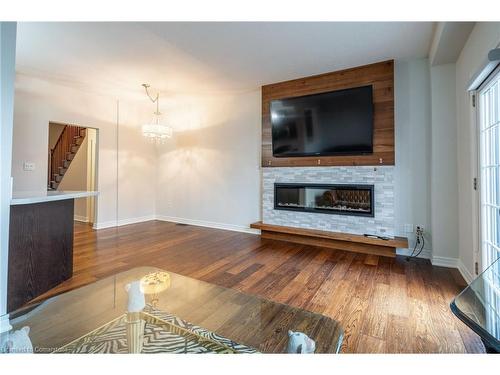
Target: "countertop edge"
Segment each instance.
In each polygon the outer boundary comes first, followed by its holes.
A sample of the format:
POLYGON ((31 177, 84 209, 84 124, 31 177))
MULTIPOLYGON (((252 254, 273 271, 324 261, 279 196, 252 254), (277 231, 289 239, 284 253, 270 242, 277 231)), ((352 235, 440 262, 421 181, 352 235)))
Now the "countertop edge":
POLYGON ((85 191, 81 192, 71 192, 63 193, 55 195, 47 196, 38 196, 18 198, 12 198, 10 202, 10 206, 17 205, 21 205, 39 203, 64 200, 69 199, 85 198, 86 197, 96 196, 100 193, 97 191, 85 191))

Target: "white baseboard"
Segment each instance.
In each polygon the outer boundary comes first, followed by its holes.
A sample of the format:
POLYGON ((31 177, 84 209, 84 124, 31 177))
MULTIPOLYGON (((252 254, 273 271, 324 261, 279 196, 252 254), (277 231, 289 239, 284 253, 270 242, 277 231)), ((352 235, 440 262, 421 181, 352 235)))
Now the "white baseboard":
POLYGON ((237 225, 221 223, 214 222, 201 220, 188 219, 182 218, 163 215, 157 215, 156 220, 185 224, 213 228, 240 232, 254 234, 260 234, 260 230, 250 228, 246 226, 237 225))
POLYGON ((89 221, 89 219, 87 217, 78 215, 74 215, 74 220, 79 222, 88 223, 89 221))
POLYGON ((97 230, 138 223, 155 220, 165 221, 205 227, 241 232, 255 234, 260 234, 259 230, 250 228, 245 226, 236 225, 207 221, 190 219, 161 215, 151 215, 147 216, 135 218, 123 219, 118 221, 112 221, 96 223, 94 224, 93 229, 97 230))
MULTIPOLYGON (((404 248, 397 248, 396 250, 396 254, 399 255, 406 256, 410 256, 413 250, 414 249, 404 248)), ((431 259, 432 255, 431 250, 427 249, 423 249, 421 253, 419 254, 418 258, 429 259, 431 259)))
POLYGON ((112 221, 96 223, 93 225, 93 229, 97 229, 96 230, 109 228, 122 226, 126 225, 139 223, 143 222, 156 220, 156 216, 154 215, 149 215, 147 216, 140 217, 134 218, 123 219, 116 221, 112 221))
POLYGON ((138 223, 155 220, 157 216, 153 215, 148 215, 146 216, 136 218, 124 219, 119 220, 117 226, 121 226, 126 225, 138 223))
POLYGON ((458 259, 457 266, 459 267, 457 267, 462 276, 469 285, 475 278, 473 275, 466 267, 460 259, 458 259))
POLYGON ((450 268, 454 268, 458 269, 461 275, 468 284, 470 284, 474 278, 474 277, 465 266, 461 260, 457 258, 441 257, 437 256, 433 256, 431 262, 434 266, 438 266, 450 268))
POLYGON ((457 258, 453 258, 436 256, 432 256, 431 263, 435 266, 445 267, 450 268, 458 268, 458 260, 457 258))

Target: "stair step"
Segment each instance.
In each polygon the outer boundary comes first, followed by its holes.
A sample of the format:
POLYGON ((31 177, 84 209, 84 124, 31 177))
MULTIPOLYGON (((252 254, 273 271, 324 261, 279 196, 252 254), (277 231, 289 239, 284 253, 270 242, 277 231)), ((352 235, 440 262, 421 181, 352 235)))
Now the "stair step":
POLYGON ((66 155, 66 160, 69 161, 73 160, 75 156, 75 153, 69 152, 66 155))
POLYGON ((75 144, 77 145, 81 145, 83 142, 84 138, 80 136, 75 136, 75 144))
POLYGON ((65 174, 68 168, 62 167, 58 167, 59 173, 57 174, 63 175, 65 174))
POLYGON ((55 181, 51 181, 51 188, 55 190, 57 190, 59 183, 55 181))
POLYGON ((79 146, 77 145, 73 145, 71 148, 71 153, 72 153, 76 154, 77 150, 78 152, 79 146))
POLYGON ((60 183, 63 177, 63 176, 58 174, 54 174, 54 178, 55 182, 60 183))
POLYGON ((69 168, 70 162, 71 161, 65 160, 63 162, 63 166, 65 169, 69 168))

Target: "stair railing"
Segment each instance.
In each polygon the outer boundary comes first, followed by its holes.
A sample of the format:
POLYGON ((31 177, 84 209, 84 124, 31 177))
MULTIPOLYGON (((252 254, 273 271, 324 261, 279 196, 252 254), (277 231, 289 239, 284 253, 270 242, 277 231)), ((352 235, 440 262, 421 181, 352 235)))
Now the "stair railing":
POLYGON ((64 167, 64 163, 67 159, 68 153, 71 153, 71 149, 76 143, 76 138, 79 136, 85 136, 80 133, 86 128, 77 126, 70 125, 66 125, 60 135, 54 147, 50 150, 49 157, 49 163, 50 169, 48 179, 48 186, 51 187, 51 181, 55 179, 55 175, 59 173, 59 168, 64 167))

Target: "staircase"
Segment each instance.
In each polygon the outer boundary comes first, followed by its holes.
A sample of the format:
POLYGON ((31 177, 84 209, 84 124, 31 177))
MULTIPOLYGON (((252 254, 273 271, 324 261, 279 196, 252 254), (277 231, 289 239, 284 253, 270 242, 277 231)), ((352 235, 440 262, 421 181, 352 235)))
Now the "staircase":
POLYGON ((48 190, 57 190, 60 183, 63 177, 66 172, 84 140, 86 135, 86 129, 78 126, 66 125, 53 148, 49 152, 48 190))

